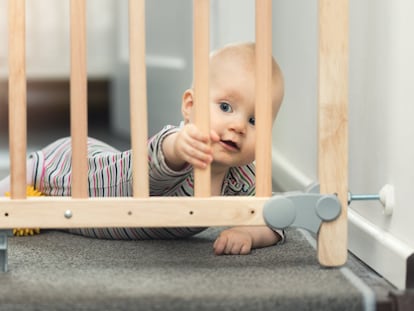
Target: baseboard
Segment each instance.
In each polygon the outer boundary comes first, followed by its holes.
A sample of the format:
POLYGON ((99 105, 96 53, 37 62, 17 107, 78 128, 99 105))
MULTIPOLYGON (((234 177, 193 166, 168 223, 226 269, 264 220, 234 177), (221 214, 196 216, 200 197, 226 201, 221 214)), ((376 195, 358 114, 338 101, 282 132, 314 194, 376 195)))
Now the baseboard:
POLYGON ((348 246, 350 251, 376 271, 391 283, 399 289, 414 288, 414 277, 413 273, 414 265, 414 249, 387 232, 365 219, 352 209, 348 209, 348 246))
POLYGON ((272 148, 272 175, 273 177, 272 182, 274 190, 283 192, 290 191, 301 190, 307 187, 312 184, 313 180, 304 174, 275 148, 272 148))
MULTIPOLYGON (((365 219, 351 209, 348 209, 348 247, 349 251, 359 258, 385 279, 399 289, 414 288, 414 249, 387 232, 365 219)), ((312 180, 304 174, 278 151, 274 149, 272 159, 273 185, 278 192, 297 190, 302 191, 312 183, 312 180)))

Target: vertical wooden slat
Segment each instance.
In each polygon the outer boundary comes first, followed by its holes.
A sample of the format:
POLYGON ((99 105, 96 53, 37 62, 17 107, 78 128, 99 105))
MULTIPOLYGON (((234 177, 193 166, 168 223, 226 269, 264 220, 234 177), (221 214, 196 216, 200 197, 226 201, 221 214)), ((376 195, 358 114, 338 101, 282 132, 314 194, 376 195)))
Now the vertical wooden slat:
MULTIPOLYGON (((206 134, 210 134, 209 89, 209 25, 210 5, 209 0, 194 0, 193 5, 194 14, 193 12, 194 26, 193 32, 194 56, 194 97, 195 123, 201 131, 206 134)), ((211 184, 210 180, 211 174, 211 169, 209 165, 206 169, 195 169, 194 176, 195 174, 195 196, 200 197, 211 196, 211 184)))
POLYGON ((11 197, 14 199, 22 199, 26 198, 26 152, 27 146, 26 99, 27 95, 26 82, 26 65, 25 56, 26 52, 25 43, 25 0, 11 0, 8 2, 9 10, 9 139, 11 171, 11 197))
POLYGON ((72 148, 72 197, 79 198, 84 198, 88 197, 88 186, 87 139, 87 77, 86 54, 86 4, 85 0, 71 0, 70 5, 71 51, 71 76, 70 80, 71 84, 70 92, 71 100, 71 126, 72 148))
POLYGON ((129 0, 129 31, 130 61, 130 109, 131 131, 131 142, 133 158, 133 191, 134 197, 149 197, 148 159, 147 142, 148 137, 147 112, 146 68, 145 55, 145 0, 129 0))
POLYGON ((271 177, 271 157, 272 135, 272 100, 271 96, 272 78, 272 0, 256 0, 256 83, 255 81, 256 122, 256 196, 264 197, 265 196, 271 196, 272 192, 271 177))
POLYGON ((347 204, 348 182, 348 0, 319 0, 319 98, 318 167, 321 193, 337 193, 342 206, 342 211, 340 216, 336 221, 322 224, 318 238, 318 258, 322 266, 336 266, 343 265, 347 259, 347 204))

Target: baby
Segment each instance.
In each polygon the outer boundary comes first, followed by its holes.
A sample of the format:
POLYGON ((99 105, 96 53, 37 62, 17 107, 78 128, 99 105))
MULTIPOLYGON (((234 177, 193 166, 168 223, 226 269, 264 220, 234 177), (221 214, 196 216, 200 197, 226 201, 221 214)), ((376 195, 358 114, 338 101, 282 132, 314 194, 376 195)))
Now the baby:
MULTIPOLYGON (((191 87, 183 93, 181 109, 184 122, 179 126, 166 126, 148 141, 150 190, 150 196, 192 196, 194 192, 193 171, 194 167, 203 169, 211 164, 211 190, 213 196, 250 196, 255 194, 255 168, 254 164, 256 135, 255 126, 255 45, 251 43, 242 43, 227 46, 212 53, 210 60, 210 135, 202 134, 193 122, 194 116, 194 91, 191 87)), ((131 150, 121 152, 106 144, 88 137, 89 185, 90 196, 132 196, 131 150)), ((63 138, 53 143, 42 150, 32 153, 29 158, 27 183, 46 195, 61 196, 70 195, 71 157, 71 149, 70 138, 63 138)), ((283 240, 283 232, 265 227, 251 227, 243 226, 230 228, 222 231, 213 246, 214 254, 248 254, 252 249, 274 245, 283 240)), ((81 228, 68 231, 90 237, 117 239, 163 239, 188 237, 200 232, 206 228, 81 228)), ((284 89, 282 74, 276 61, 272 58, 272 115, 274 121, 282 101, 284 89)), ((0 194, 9 190, 9 178, 0 182, 0 194)))

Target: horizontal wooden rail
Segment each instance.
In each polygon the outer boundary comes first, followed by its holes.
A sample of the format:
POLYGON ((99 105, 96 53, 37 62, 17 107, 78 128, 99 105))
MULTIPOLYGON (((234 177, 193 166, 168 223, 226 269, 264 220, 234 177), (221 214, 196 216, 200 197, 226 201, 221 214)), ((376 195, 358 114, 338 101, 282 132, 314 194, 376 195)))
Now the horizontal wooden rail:
POLYGON ((265 225, 262 213, 267 198, 243 197, 211 197, 205 198, 183 197, 164 197, 134 198, 128 197, 106 198, 75 199, 68 197, 32 197, 21 200, 12 200, 8 198, 0 198, 0 227, 4 229, 22 227, 60 228, 97 227, 178 227, 182 226, 195 227, 226 226, 246 225, 253 226, 265 225))

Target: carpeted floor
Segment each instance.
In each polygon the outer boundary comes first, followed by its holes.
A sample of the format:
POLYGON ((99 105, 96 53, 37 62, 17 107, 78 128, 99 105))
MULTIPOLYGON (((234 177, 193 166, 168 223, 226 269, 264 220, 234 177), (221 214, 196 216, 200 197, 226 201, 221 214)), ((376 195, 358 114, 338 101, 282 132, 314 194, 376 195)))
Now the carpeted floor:
POLYGON ((191 239, 170 241, 112 241, 91 239, 55 231, 45 231, 35 237, 9 237, 9 272, 0 275, 0 310, 331 310, 375 310, 375 294, 348 267, 328 269, 319 266, 313 246, 309 243, 310 235, 298 230, 290 229, 286 244, 255 250, 249 256, 215 256, 212 252, 212 244, 220 229, 211 228, 191 239))

